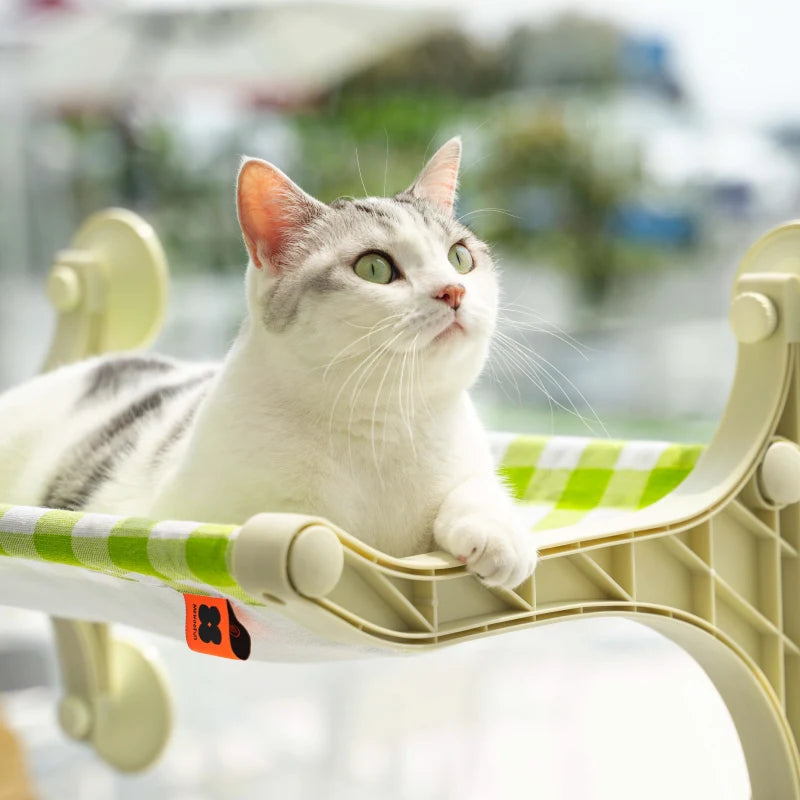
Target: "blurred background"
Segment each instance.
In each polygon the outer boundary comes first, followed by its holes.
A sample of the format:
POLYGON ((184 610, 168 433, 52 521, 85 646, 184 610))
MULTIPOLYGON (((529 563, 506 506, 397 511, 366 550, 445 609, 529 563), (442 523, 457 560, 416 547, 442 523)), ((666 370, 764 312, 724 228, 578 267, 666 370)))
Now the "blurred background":
MULTIPOLYGON (((800 49, 796 45, 800 6, 787 2, 728 2, 574 0, 422 2, 280 3, 232 0, 4 0, 0 16, 0 391, 38 371, 53 326, 42 288, 47 269, 85 216, 109 204, 133 208, 153 224, 165 245, 174 278, 169 319, 156 349, 183 357, 220 357, 232 341, 244 308, 242 280, 245 258, 232 201, 235 175, 242 153, 270 159, 319 199, 400 191, 437 146, 457 132, 465 139, 459 215, 492 244, 504 273, 503 331, 537 354, 536 361, 497 351, 475 393, 484 418, 493 429, 705 441, 712 435, 732 379, 736 350, 725 319, 732 279, 743 252, 768 227, 800 213, 800 49)), ((235 698, 205 705, 203 716, 180 709, 180 734, 162 766, 147 779, 119 779, 54 736, 51 680, 42 676, 9 693, 5 708, 25 734, 43 797, 57 797, 65 774, 82 787, 76 797, 312 797, 476 797, 510 792, 524 770, 537 797, 749 797, 736 737, 718 698, 680 651, 649 635, 607 623, 577 634, 557 628, 520 645, 435 659, 422 661, 295 669, 246 664, 247 679, 171 644, 159 642, 188 699, 224 672, 235 698), (425 709, 451 722, 438 727, 392 722, 412 671, 425 709), (511 647, 516 677, 497 672, 486 686, 481 669, 511 647), (382 683, 390 687, 379 717, 366 700, 382 683), (262 681, 265 706, 240 707, 262 681), (524 673, 533 694, 515 706, 524 673), (635 767, 619 751, 637 744, 635 767), (653 683, 634 696, 645 673, 653 683)), ((6 632, 7 651, 48 656, 41 626, 24 614, 6 632)))
POLYGON ((164 242, 175 279, 170 321, 157 348, 189 358, 223 355, 243 313, 242 279, 245 257, 232 200, 235 176, 242 153, 271 159, 319 199, 400 191, 437 146, 458 131, 465 139, 459 215, 493 244, 504 271, 506 332, 539 354, 537 371, 498 351, 477 392, 486 421, 494 428, 602 434, 595 412, 611 435, 706 440, 727 397, 735 351, 725 321, 732 275, 744 249, 768 227, 797 213, 800 206, 800 108, 794 83, 800 59, 790 33, 800 21, 800 11, 778 2, 773 14, 752 0, 731 17, 720 0, 695 8, 690 2, 637 4, 570 0, 539 2, 535 14, 522 2, 469 3, 269 3, 245 0, 6 0, 0 19, 0 163, 2 171, 0 389, 37 369, 51 319, 42 304, 42 278, 85 215, 110 204, 134 208, 153 224, 164 242))

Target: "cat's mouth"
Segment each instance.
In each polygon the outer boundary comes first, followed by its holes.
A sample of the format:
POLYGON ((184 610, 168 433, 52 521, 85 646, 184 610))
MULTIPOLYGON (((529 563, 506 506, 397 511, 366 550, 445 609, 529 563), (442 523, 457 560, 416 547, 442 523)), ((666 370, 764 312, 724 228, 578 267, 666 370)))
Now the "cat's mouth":
POLYGON ((451 339, 452 338, 457 335, 465 333, 465 329, 458 320, 453 320, 447 327, 434 337, 431 343, 436 343, 451 339))

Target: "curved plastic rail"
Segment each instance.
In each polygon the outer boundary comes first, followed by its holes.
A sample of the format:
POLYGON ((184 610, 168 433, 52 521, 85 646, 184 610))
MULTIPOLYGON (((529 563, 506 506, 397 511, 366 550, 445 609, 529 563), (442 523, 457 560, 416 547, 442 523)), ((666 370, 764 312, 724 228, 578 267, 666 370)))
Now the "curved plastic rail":
MULTIPOLYGON (((541 560, 534 577, 513 591, 485 587, 449 555, 439 552, 397 560, 368 547, 326 521, 297 515, 261 514, 248 521, 236 535, 231 566, 240 588, 315 632, 335 641, 398 650, 423 650, 520 627, 551 623, 580 615, 628 617, 663 633, 689 652, 710 676, 728 706, 743 744, 754 798, 800 798, 800 533, 800 230, 798 222, 768 232, 745 256, 735 284, 730 319, 739 344, 737 369, 729 403, 712 443, 689 478, 667 497, 645 509, 602 523, 538 532, 541 560)), ((99 327, 116 325, 113 314, 104 315, 93 309, 99 327)), ((85 349, 65 354, 62 348, 58 360, 86 355, 85 349)), ((80 314, 80 305, 73 304, 70 313, 80 314)))

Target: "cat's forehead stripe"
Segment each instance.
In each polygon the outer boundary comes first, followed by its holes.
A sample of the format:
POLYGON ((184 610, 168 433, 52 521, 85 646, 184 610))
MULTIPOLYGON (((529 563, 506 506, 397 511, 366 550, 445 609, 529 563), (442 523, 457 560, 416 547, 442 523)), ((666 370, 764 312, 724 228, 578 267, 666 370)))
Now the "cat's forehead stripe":
POLYGON ((379 218, 391 221, 397 221, 397 214, 392 214, 388 208, 383 207, 377 203, 371 203, 367 201, 352 201, 350 205, 354 208, 379 218))
POLYGON ((367 198, 343 202, 350 208, 368 214, 371 218, 400 226, 409 221, 413 224, 418 225, 420 220, 426 228, 438 228, 446 236, 453 235, 457 226, 419 201, 409 195, 399 195, 392 198, 367 198))

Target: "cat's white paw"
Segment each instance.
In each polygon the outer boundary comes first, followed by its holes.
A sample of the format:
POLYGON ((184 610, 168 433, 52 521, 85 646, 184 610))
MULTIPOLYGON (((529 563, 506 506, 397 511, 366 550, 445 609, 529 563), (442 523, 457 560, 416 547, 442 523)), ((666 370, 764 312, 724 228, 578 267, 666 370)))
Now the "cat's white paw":
POLYGON ((487 585, 514 588, 533 573, 538 557, 532 542, 532 534, 514 519, 502 519, 485 512, 471 512, 452 520, 438 518, 435 527, 435 538, 445 549, 463 563, 487 585))

